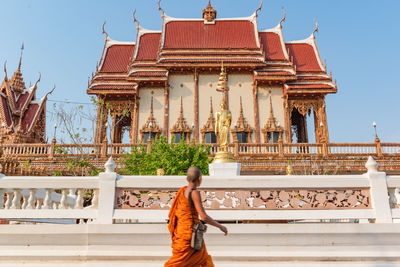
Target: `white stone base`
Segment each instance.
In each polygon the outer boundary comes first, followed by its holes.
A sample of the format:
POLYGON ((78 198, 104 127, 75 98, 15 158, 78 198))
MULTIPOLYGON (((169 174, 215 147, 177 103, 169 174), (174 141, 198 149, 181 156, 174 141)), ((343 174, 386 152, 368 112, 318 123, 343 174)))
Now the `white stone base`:
POLYGON ((239 163, 212 163, 210 164, 209 165, 209 175, 212 176, 240 176, 241 164, 239 163))

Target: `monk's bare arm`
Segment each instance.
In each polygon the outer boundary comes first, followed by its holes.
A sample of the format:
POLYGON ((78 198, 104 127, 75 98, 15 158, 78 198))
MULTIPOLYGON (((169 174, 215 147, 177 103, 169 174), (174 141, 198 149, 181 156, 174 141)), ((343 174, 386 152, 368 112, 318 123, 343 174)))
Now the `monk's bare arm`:
POLYGON ((201 197, 199 191, 195 190, 193 191, 192 192, 192 199, 195 207, 202 220, 208 224, 209 224, 218 228, 226 235, 227 235, 227 228, 224 226, 220 224, 208 215, 207 214, 204 209, 201 202, 201 197))

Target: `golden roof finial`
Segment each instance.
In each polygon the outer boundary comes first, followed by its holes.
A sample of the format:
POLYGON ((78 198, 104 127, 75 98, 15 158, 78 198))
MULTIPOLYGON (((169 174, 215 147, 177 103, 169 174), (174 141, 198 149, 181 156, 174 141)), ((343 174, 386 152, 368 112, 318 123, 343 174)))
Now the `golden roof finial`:
POLYGON ((162 12, 162 16, 160 17, 164 18, 165 17, 165 13, 163 9, 161 8, 160 4, 161 0, 158 0, 158 10, 162 12))
POLYGON ((4 66, 5 78, 7 81, 7 68, 6 70, 7 59, 4 63, 4 66))
POLYGON ((312 33, 312 35, 315 39, 315 33, 319 31, 318 30, 319 27, 317 22, 314 18, 315 26, 316 24, 315 28, 312 33))
POLYGON ((139 30, 140 26, 140 24, 138 20, 137 20, 135 15, 136 13, 136 8, 133 13, 133 19, 136 24, 137 22, 137 28, 136 26, 137 30, 139 30))
POLYGON ((210 95, 210 114, 213 115, 213 107, 212 102, 212 98, 210 95))
POLYGON ((263 3, 263 2, 264 1, 260 0, 260 6, 257 8, 255 12, 256 16, 257 18, 258 16, 258 12, 261 11, 263 3))
POLYGON ((272 96, 270 94, 270 113, 268 121, 270 125, 270 126, 272 129, 276 129, 276 121, 274 117, 273 110, 272 100, 272 96))
POLYGON ((108 38, 108 36, 107 32, 106 32, 104 27, 106 23, 106 20, 105 20, 102 26, 102 33, 105 34, 106 37, 105 38, 106 41, 108 38))
POLYGON ((284 22, 286 18, 286 16, 285 11, 283 6, 282 8, 283 14, 283 16, 279 23, 281 26, 282 22, 284 22))
POLYGON ((217 14, 217 12, 212 6, 210 0, 208 2, 208 3, 207 7, 202 11, 202 17, 205 21, 209 22, 213 22, 216 18, 217 14))

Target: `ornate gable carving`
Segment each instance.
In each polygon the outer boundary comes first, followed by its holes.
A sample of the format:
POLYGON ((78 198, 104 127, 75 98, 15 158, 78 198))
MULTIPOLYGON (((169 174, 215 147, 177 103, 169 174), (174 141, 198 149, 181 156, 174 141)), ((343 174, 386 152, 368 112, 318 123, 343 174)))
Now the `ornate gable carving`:
POLYGON ((268 136, 267 138, 268 133, 273 132, 279 132, 280 134, 283 132, 283 128, 279 125, 279 122, 277 122, 275 116, 274 118, 272 102, 272 98, 270 95, 270 111, 268 120, 261 131, 262 131, 264 137, 264 141, 267 142, 268 136))
POLYGON ((251 140, 251 134, 253 131, 253 130, 247 122, 243 114, 242 97, 240 97, 240 112, 239 117, 232 130, 231 131, 233 138, 236 143, 237 140, 236 133, 244 132, 248 133, 248 140, 251 140))
POLYGON ((183 112, 183 107, 182 96, 181 98, 180 109, 180 113, 176 123, 173 126, 170 131, 172 134, 179 133, 185 133, 186 135, 186 139, 188 140, 190 139, 190 135, 192 131, 188 125, 184 117, 183 112))
POLYGON ((153 115, 153 97, 152 95, 151 100, 150 114, 145 124, 141 127, 140 131, 141 137, 141 142, 143 143, 145 141, 144 138, 145 133, 155 133, 157 137, 158 136, 161 134, 161 131, 153 115))

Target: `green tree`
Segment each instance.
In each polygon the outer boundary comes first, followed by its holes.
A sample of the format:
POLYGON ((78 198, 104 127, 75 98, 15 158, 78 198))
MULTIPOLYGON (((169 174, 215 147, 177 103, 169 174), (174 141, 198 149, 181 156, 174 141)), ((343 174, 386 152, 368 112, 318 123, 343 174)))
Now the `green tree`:
POLYGON ((182 139, 179 144, 169 143, 168 142, 165 136, 161 136, 160 139, 153 141, 150 146, 150 152, 147 154, 147 147, 145 146, 138 147, 128 154, 123 157, 122 160, 125 166, 124 174, 139 175, 157 175, 157 169, 163 169, 166 175, 185 175, 189 167, 194 166, 199 167, 204 175, 208 175, 208 164, 213 160, 208 157, 210 153, 210 147, 202 144, 188 144, 182 139))

